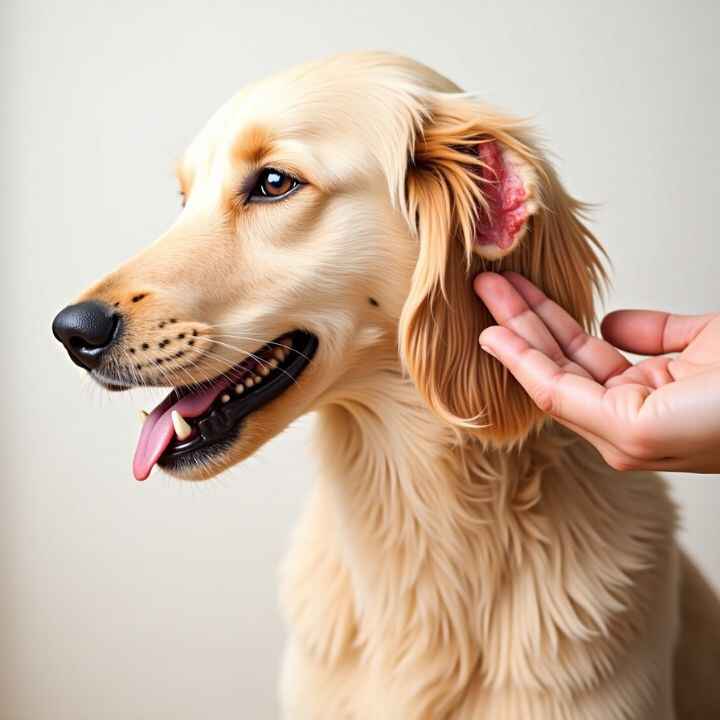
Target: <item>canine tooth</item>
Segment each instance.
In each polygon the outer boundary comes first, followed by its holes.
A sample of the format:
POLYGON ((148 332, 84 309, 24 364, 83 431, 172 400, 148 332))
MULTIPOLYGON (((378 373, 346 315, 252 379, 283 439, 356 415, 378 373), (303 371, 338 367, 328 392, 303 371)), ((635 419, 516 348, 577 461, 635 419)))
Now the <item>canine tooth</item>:
POLYGON ((261 376, 266 377, 270 374, 270 369, 265 365, 264 365, 258 369, 261 376))
POLYGON ((182 441, 188 438, 192 431, 191 427, 178 411, 173 410, 171 414, 172 422, 178 439, 182 441))
POLYGON ((235 387, 235 393, 238 394, 238 395, 243 393, 245 389, 243 385, 241 384, 237 384, 235 387))
POLYGON ((249 377, 244 382, 245 386, 248 388, 252 387, 254 384, 254 383, 253 379, 249 377))
POLYGON ((140 418, 142 423, 144 423, 148 416, 148 413, 144 410, 140 410, 139 413, 140 418))
POLYGON ((230 395, 228 394, 223 394, 221 397, 221 399, 222 403, 226 403, 229 402, 230 398, 230 395))

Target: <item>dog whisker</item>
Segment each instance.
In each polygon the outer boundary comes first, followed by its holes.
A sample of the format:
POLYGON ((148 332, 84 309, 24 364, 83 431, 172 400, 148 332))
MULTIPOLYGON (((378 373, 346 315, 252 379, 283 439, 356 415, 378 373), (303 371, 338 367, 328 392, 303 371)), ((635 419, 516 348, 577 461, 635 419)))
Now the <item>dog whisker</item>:
POLYGON ((241 349, 229 344, 211 338, 213 342, 217 344, 235 351, 243 353, 260 364, 266 367, 279 370, 284 374, 295 384, 297 384, 297 380, 292 375, 282 368, 273 368, 269 363, 253 353, 241 349))
POLYGON ((303 353, 290 345, 274 341, 266 341, 256 338, 239 334, 232 334, 228 333, 220 334, 209 333, 205 336, 212 340, 216 338, 230 338, 255 342, 262 345, 266 345, 275 347, 279 347, 304 358, 309 361, 309 358, 303 353))

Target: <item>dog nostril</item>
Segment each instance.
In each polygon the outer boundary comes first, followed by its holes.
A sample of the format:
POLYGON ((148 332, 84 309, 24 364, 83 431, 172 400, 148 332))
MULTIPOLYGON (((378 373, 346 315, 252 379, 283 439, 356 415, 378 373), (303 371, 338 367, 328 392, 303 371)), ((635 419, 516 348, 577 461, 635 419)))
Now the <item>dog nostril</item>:
POLYGON ((65 308, 55 318, 52 326, 53 334, 63 344, 75 363, 87 369, 96 369, 100 364, 103 354, 119 336, 122 328, 122 317, 111 307, 98 301, 87 301, 65 308))
POLYGON ((88 346, 83 338, 76 336, 70 338, 69 343, 72 348, 76 350, 80 350, 88 348, 88 346))
MULTIPOLYGON (((70 338, 69 341, 70 346, 75 350, 91 350, 99 348, 104 348, 108 343, 105 341, 100 341, 99 343, 95 343, 82 336, 76 335, 70 338)), ((113 323, 113 331, 114 329, 115 323, 113 323)), ((110 334, 112 337, 112 330, 110 334)), ((115 322, 118 322, 116 318, 115 322)))

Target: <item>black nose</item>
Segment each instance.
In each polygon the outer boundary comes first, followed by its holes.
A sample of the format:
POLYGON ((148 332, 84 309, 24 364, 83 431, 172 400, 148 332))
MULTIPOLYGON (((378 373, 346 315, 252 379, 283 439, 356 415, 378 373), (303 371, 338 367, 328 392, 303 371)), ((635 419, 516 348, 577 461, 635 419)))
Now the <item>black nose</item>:
POLYGON ((52 326, 53 335, 63 344, 75 363, 89 370, 97 368, 101 361, 103 353, 109 348, 120 333, 122 321, 120 316, 112 307, 95 300, 84 302, 66 307, 55 317, 52 326))

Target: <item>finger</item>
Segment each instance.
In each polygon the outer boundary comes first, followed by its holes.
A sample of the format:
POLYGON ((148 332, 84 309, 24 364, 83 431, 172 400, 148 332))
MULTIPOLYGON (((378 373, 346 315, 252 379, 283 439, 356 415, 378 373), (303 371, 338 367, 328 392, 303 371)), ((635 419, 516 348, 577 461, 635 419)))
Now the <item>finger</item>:
POLYGON ((497 323, 509 328, 522 337, 531 345, 553 358, 559 361, 562 355, 560 348, 550 332, 538 316, 533 312, 520 294, 504 277, 498 274, 487 272, 477 276, 474 283, 475 290, 490 311, 497 323))
MULTIPOLYGON (((677 380, 678 376, 671 371, 674 362, 672 356, 662 355, 645 359, 631 367, 621 374, 610 379, 605 385, 609 388, 624 384, 639 384, 656 389, 677 380)), ((683 363, 679 371, 683 371, 687 363, 683 363)), ((701 369, 706 372, 706 367, 701 369)))
POLYGON ((562 421, 571 423, 587 432, 618 445, 616 436, 622 434, 622 425, 609 409, 613 406, 604 404, 606 389, 592 379, 567 372, 556 362, 529 344, 525 339, 508 328, 500 326, 494 326, 484 330, 480 337, 481 345, 507 367, 541 410, 562 421))
POLYGON ((617 347, 630 352, 647 355, 653 355, 681 351, 718 315, 675 315, 659 311, 645 310, 620 310, 608 314, 602 322, 601 331, 604 338, 617 347))
POLYGON ((548 298, 544 293, 523 276, 516 273, 508 272, 503 275, 521 295, 528 305, 546 325, 558 343, 564 355, 583 367, 593 378, 602 383, 628 369, 632 365, 616 348, 600 339, 587 334, 577 321, 562 307, 548 298))

